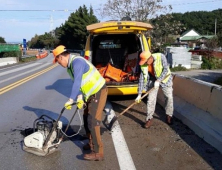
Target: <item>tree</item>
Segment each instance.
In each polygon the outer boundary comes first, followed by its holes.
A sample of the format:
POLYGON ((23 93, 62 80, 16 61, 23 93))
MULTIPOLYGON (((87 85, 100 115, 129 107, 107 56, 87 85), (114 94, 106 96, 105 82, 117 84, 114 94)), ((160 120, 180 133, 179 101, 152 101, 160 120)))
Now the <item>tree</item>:
POLYGON ((92 7, 90 7, 89 12, 85 5, 82 6, 84 7, 79 7, 79 9, 75 11, 77 12, 71 14, 67 21, 66 20, 65 24, 60 27, 56 32, 60 41, 60 44, 62 44, 71 49, 78 49, 82 50, 84 48, 86 40, 88 34, 86 28, 86 26, 91 24, 99 22, 95 15, 94 15, 92 7))
POLYGON ((42 35, 37 36, 39 35, 34 35, 36 36, 32 38, 31 41, 28 42, 29 47, 32 48, 42 48, 51 49, 55 47, 58 43, 58 39, 57 39, 54 37, 53 37, 51 33, 46 33, 42 35))
POLYGON ((116 19, 119 20, 127 16, 131 18, 132 20, 146 22, 150 19, 157 16, 160 12, 166 13, 172 9, 173 8, 169 5, 170 6, 165 6, 161 5, 162 1, 163 0, 107 0, 106 3, 102 4, 101 7, 100 9, 99 7, 99 12, 102 17, 108 17, 112 19, 116 19))
POLYGON ((172 15, 168 13, 172 8, 170 5, 166 6, 161 5, 162 1, 163 0, 108 0, 102 7, 101 11, 101 15, 107 17, 107 16, 112 18, 113 19, 117 19, 129 17, 133 20, 138 21, 144 22, 148 22, 152 24, 154 28, 153 30, 145 33, 147 37, 151 37, 152 41, 152 47, 154 52, 157 47, 158 47, 170 42, 170 43, 174 41, 173 37, 172 35, 169 39, 168 34, 175 35, 179 35, 183 29, 183 25, 179 21, 175 21, 172 16, 172 15), (162 16, 158 14, 163 13, 162 16))
POLYGON ((5 39, 4 38, 0 36, 0 43, 6 43, 5 39))
POLYGON ((213 37, 215 38, 210 39, 205 42, 206 48, 207 46, 206 55, 208 58, 209 59, 213 57, 213 52, 218 46, 218 38, 217 37, 213 37))
POLYGON ((157 48, 161 51, 164 51, 165 46, 168 45, 169 45, 174 42, 179 36, 180 38, 180 34, 186 30, 186 29, 183 23, 174 19, 173 15, 169 14, 165 14, 167 15, 161 15, 155 18, 156 19, 151 19, 150 22, 154 27, 155 28, 151 31, 150 36, 152 39, 153 44, 152 48, 154 49, 158 49, 157 48))

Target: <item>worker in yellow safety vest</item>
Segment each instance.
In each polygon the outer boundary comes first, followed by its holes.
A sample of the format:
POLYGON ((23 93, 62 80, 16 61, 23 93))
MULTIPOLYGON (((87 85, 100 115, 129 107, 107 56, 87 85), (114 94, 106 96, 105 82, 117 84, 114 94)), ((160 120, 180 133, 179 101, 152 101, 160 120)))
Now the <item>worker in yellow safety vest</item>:
POLYGON ((165 55, 161 53, 156 53, 150 54, 152 53, 148 50, 144 51, 140 54, 140 60, 139 64, 141 68, 141 72, 139 80, 138 89, 138 95, 135 100, 138 104, 141 100, 141 96, 143 91, 148 91, 152 88, 154 88, 149 94, 147 98, 147 114, 144 126, 144 128, 149 128, 152 124, 153 120, 153 116, 155 109, 159 87, 161 87, 165 98, 166 123, 170 125, 172 124, 173 118, 172 120, 173 112, 173 89, 172 85, 173 85, 171 72, 168 66, 167 60, 165 55))
POLYGON ((103 150, 103 144, 101 139, 100 130, 100 125, 102 117, 103 110, 105 106, 107 97, 107 88, 105 84, 105 80, 91 63, 82 57, 73 55, 67 50, 65 46, 60 45, 53 50, 54 59, 53 62, 54 63, 58 62, 62 67, 67 68, 67 71, 73 81, 72 89, 70 97, 66 103, 64 107, 67 109, 71 109, 74 101, 77 101, 77 105, 78 109, 82 109, 85 105, 83 117, 84 121, 84 126, 89 142, 83 146, 83 150, 91 150, 90 154, 84 154, 84 159, 96 161, 104 159, 103 150))

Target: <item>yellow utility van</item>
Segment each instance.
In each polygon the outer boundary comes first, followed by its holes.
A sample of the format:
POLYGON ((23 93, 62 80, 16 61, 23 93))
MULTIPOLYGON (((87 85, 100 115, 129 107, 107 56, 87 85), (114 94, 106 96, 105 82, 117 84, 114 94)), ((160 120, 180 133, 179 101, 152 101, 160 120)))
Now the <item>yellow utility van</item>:
POLYGON ((152 29, 151 25, 147 23, 132 21, 109 21, 88 25, 87 30, 89 33, 86 44, 84 57, 88 60, 98 69, 102 76, 106 79, 106 83, 108 88, 108 95, 126 95, 137 94, 138 83, 139 75, 141 71, 139 65, 139 56, 142 51, 148 50, 150 45, 144 33, 152 29))

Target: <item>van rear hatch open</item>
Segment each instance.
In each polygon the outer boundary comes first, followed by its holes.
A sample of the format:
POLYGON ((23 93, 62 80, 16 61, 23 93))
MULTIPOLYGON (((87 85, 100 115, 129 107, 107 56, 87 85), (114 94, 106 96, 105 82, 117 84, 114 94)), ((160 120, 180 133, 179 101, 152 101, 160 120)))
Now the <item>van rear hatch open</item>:
POLYGON ((153 28, 150 24, 138 22, 130 21, 109 21, 111 22, 106 22, 94 24, 87 26, 87 30, 89 31, 90 35, 87 41, 85 52, 85 56, 89 56, 90 60, 93 64, 99 71, 102 76, 106 79, 106 83, 108 88, 108 95, 120 95, 137 94, 137 89, 139 76, 141 71, 139 65, 139 54, 148 48, 148 44, 146 38, 144 38, 143 31, 147 31, 153 28))

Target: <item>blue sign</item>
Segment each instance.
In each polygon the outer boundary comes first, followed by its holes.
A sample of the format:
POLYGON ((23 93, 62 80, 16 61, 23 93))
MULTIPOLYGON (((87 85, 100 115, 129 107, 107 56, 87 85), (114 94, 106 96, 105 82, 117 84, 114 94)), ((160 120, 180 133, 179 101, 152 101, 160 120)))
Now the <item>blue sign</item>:
POLYGON ((23 48, 26 48, 27 47, 26 40, 27 39, 23 39, 23 48))

